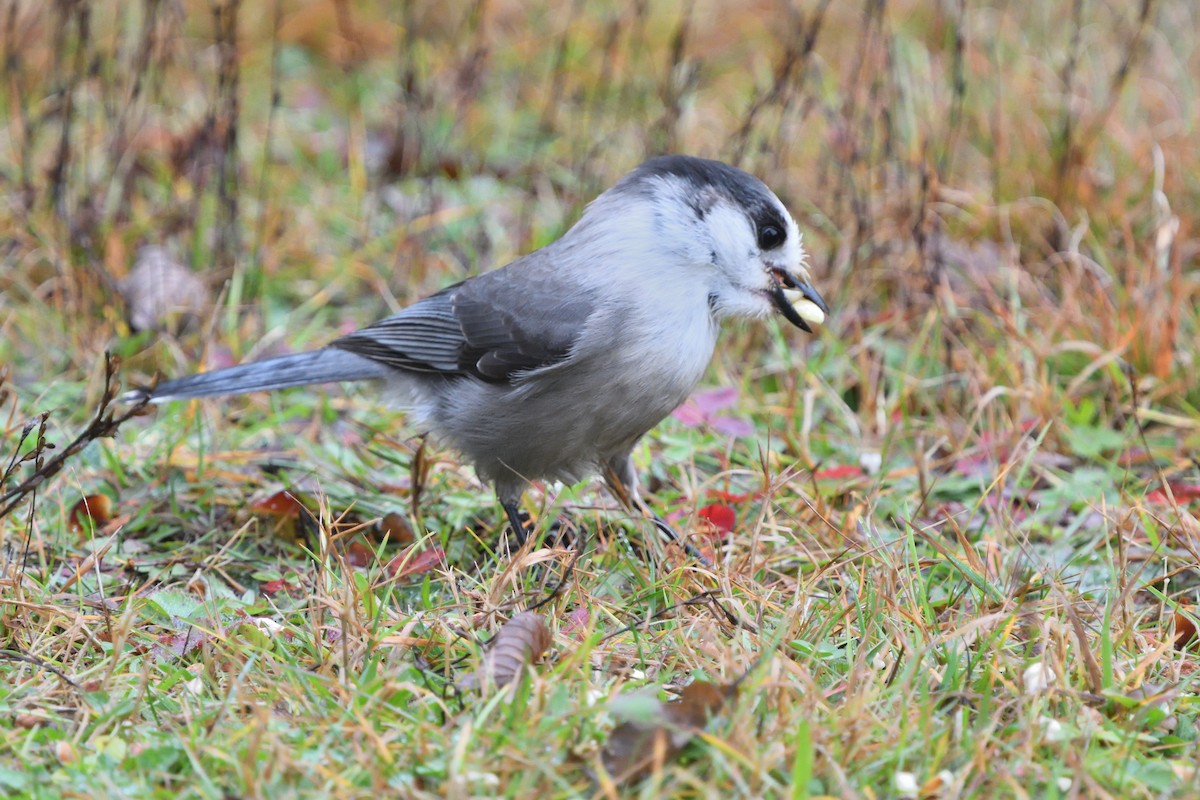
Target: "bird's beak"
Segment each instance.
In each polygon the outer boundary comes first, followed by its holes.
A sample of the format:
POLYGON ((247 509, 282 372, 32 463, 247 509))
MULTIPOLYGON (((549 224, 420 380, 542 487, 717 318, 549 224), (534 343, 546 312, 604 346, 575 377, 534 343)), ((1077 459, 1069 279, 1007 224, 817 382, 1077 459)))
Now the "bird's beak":
POLYGON ((809 283, 798 280, 787 271, 780 269, 772 269, 771 273, 775 280, 770 295, 780 313, 792 324, 808 332, 813 332, 809 323, 819 325, 824 322, 826 316, 829 312, 828 306, 818 293, 809 283))

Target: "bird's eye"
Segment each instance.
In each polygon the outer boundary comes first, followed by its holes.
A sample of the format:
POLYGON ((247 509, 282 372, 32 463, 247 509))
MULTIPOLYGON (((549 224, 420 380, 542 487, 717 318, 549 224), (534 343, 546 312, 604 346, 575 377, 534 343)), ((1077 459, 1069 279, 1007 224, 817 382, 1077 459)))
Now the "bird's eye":
POLYGON ((782 244, 786 237, 785 233, 780 227, 771 224, 767 224, 758 229, 758 243, 761 249, 766 250, 771 250, 776 248, 782 244))

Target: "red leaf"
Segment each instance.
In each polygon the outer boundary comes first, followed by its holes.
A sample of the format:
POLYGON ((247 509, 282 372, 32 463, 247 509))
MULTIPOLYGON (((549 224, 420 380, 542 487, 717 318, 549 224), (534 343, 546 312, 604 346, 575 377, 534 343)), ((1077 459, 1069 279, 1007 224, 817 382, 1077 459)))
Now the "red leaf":
POLYGON ((697 511, 698 516, 707 521, 722 535, 727 535, 732 532, 736 524, 736 513, 734 509, 727 505, 717 503, 708 505, 701 508, 697 511))
POLYGON ((1172 495, 1176 503, 1183 505, 1187 504, 1200 498, 1200 483, 1191 483, 1180 481, 1168 481, 1170 492, 1169 496, 1165 489, 1156 489, 1148 492, 1145 498, 1146 502, 1165 505, 1170 504, 1172 495))
POLYGON ((290 582, 285 577, 265 582, 260 585, 260 590, 265 594, 272 595, 281 592, 294 592, 298 590, 298 586, 290 582))
POLYGON ((1117 462, 1120 466, 1125 467, 1146 463, 1152 458, 1152 454, 1144 448, 1136 447, 1122 453, 1117 457, 1117 462))
POLYGON ((965 477, 975 477, 993 474, 996 469, 997 460, 988 453, 984 452, 964 457, 954 461, 954 469, 956 473, 965 477))
POLYGON ((863 477, 865 473, 862 468, 856 465, 842 465, 823 470, 818 471, 814 473, 814 478, 818 480, 841 480, 851 478, 863 477))
POLYGON ((281 490, 265 498, 255 502, 250 506, 253 511, 286 518, 298 518, 303 510, 303 506, 297 498, 288 490, 281 490))
POLYGON ((445 551, 440 547, 433 547, 414 553, 410 547, 393 558, 384 569, 390 578, 399 579, 412 575, 424 573, 445 563, 445 551))
POLYGON ((361 541, 353 541, 346 547, 344 555, 345 560, 348 565, 354 567, 364 567, 372 563, 374 556, 373 552, 361 541))

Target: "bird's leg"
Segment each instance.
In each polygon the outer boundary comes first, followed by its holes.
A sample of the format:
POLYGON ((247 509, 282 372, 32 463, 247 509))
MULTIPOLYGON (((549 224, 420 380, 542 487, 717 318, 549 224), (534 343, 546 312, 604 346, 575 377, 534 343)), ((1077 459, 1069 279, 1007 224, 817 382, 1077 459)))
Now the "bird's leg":
MULTIPOLYGON (((521 511, 518 504, 519 499, 500 500, 513 533, 517 548, 509 548, 510 555, 514 554, 522 548, 528 535, 535 526, 526 514, 521 511)), ((525 610, 533 611, 553 601, 561 592, 570 578, 577 562, 582 555, 586 540, 584 538, 565 567, 561 576, 552 588, 548 590, 540 600, 525 610)), ((555 520, 547 533, 557 535, 562 527, 561 520, 555 520)), ((533 567, 534 575, 543 575, 544 565, 538 564, 533 567)))
POLYGON ((706 566, 710 565, 709 560, 693 546, 685 540, 663 519, 643 501, 638 490, 636 472, 629 454, 622 454, 609 459, 606 463, 603 476, 607 485, 617 499, 627 508, 637 511, 652 522, 662 535, 670 541, 680 544, 688 554, 706 566))
MULTIPOLYGON (((513 533, 516 544, 515 550, 521 548, 530 534, 536 529, 537 525, 530 515, 520 509, 517 500, 507 501, 502 500, 501 503, 513 533)), ((556 518, 550 524, 544 535, 543 540, 548 543, 557 543, 564 529, 563 519, 556 518)))
POLYGON ((519 550, 523 546, 526 539, 527 533, 525 522, 522 518, 521 512, 516 500, 502 500, 502 505, 509 523, 511 527, 516 544, 515 550, 519 550))

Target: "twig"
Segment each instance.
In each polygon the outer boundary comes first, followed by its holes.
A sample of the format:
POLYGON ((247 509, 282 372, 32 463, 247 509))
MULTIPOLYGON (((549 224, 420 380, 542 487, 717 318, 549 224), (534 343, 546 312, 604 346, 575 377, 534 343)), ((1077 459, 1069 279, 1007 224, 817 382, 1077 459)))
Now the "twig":
POLYGON ((78 689, 78 684, 72 680, 60 669, 40 658, 30 655, 9 649, 4 649, 0 651, 0 659, 23 662, 39 668, 47 670, 72 687, 78 689))
POLYGON ((79 453, 93 440, 112 436, 122 424, 132 417, 138 415, 149 402, 149 395, 144 395, 118 416, 111 409, 120 385, 116 375, 120 364, 119 356, 106 352, 104 391, 94 417, 87 427, 68 445, 52 458, 43 461, 42 452, 56 447, 44 440, 45 423, 49 413, 41 415, 40 423, 31 423, 25 427, 22 442, 34 424, 40 425, 37 449, 25 459, 36 458, 36 465, 33 473, 13 489, 0 495, 0 520, 11 513, 29 496, 61 470, 67 461, 79 453))
POLYGON ((757 633, 757 628, 751 624, 741 621, 716 601, 715 590, 707 590, 679 603, 671 605, 636 623, 618 629, 604 636, 600 643, 602 644, 624 633, 647 627, 653 621, 661 618, 671 612, 681 608, 697 605, 707 605, 714 610, 720 612, 733 627, 742 627, 753 633, 757 633))

